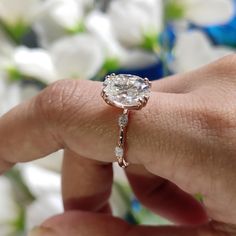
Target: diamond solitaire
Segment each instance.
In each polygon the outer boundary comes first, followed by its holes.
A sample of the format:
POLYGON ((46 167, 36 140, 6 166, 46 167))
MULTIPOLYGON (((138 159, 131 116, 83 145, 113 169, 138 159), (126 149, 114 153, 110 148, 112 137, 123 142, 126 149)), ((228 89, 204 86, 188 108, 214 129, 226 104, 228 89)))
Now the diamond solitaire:
POLYGON ((146 78, 142 78, 138 76, 126 74, 118 74, 120 75, 111 74, 106 77, 104 82, 102 91, 101 95, 106 103, 113 106, 123 109, 123 114, 120 115, 118 120, 119 130, 119 137, 117 146, 115 148, 115 155, 121 168, 126 168, 129 164, 125 158, 125 147, 126 135, 129 119, 130 110, 139 110, 147 104, 150 94, 151 85, 150 81, 146 78))
POLYGON ((119 75, 112 74, 107 76, 103 84, 104 86, 103 90, 102 95, 105 101, 109 104, 120 108, 127 109, 140 109, 144 106, 145 106, 149 98, 151 84, 147 78, 144 79, 138 76, 132 75, 121 74, 119 75))

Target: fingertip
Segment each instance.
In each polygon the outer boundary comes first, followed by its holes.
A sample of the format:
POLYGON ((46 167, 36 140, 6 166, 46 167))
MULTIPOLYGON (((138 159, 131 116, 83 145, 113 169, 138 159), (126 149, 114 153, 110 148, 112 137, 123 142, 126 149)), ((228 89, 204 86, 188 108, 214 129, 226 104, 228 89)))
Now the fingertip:
MULTIPOLYGON (((54 234, 58 236, 63 236, 67 235, 69 236, 88 235, 92 235, 96 236, 100 235, 105 236, 111 236, 109 235, 116 236, 125 235, 125 233, 130 226, 129 224, 122 220, 114 217, 108 214, 104 214, 87 212, 77 211, 69 211, 59 215, 55 216, 45 221, 42 225, 42 227, 51 229, 54 234)), ((48 236, 47 234, 43 236, 48 236)))
POLYGON ((50 228, 42 226, 39 226, 34 228, 29 232, 28 236, 58 236, 54 230, 50 228))

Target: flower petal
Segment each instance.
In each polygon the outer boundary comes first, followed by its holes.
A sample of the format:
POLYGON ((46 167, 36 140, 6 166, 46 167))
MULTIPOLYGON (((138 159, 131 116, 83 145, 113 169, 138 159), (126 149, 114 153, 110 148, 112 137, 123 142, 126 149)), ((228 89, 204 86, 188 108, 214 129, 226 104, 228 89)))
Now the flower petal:
POLYGON ((85 33, 74 36, 66 37, 56 42, 52 47, 50 51, 54 62, 57 69, 59 79, 64 78, 76 78, 89 79, 95 76, 102 66, 104 61, 104 54, 101 46, 99 42, 92 35, 85 33))
POLYGON ((83 10, 78 1, 74 0, 53 0, 54 2, 54 6, 51 10, 51 15, 55 22, 56 22, 64 28, 71 28, 76 27, 76 26, 82 18, 83 16, 83 10))
POLYGON ((21 88, 19 83, 18 82, 12 83, 6 80, 6 77, 5 79, 4 76, 0 78, 1 83, 0 84, 0 105, 1 103, 0 110, 0 115, 1 115, 8 111, 12 108, 17 105, 21 102, 21 88))
POLYGON ((60 150, 56 152, 51 154, 46 157, 45 158, 34 161, 33 163, 39 166, 48 170, 50 170, 59 173, 61 172, 62 165, 63 159, 63 152, 64 151, 60 150))
POLYGON ((40 0, 1 0, 0 3, 0 19, 8 25, 16 25, 19 23, 23 23, 27 25, 31 23, 34 18, 37 14, 38 9, 39 11, 39 6, 40 0))
POLYGON ((85 22, 87 30, 91 33, 100 41, 104 51, 106 55, 106 57, 111 58, 117 58, 119 59, 122 54, 124 49, 114 36, 110 19, 107 15, 99 11, 95 10, 88 15, 85 22))
POLYGON ((223 24, 229 21, 233 16, 235 12, 234 3, 232 0, 180 0, 185 3, 186 7, 186 17, 191 21, 199 25, 214 25, 223 24))
POLYGON ((79 23, 81 22, 84 15, 84 5, 78 0, 48 0, 43 3, 41 9, 41 13, 35 22, 33 27, 37 34, 39 38, 40 45, 44 47, 49 47, 51 43, 55 41, 59 38, 65 36, 68 32, 65 30, 76 28, 79 23))
POLYGON ((60 176, 58 173, 48 170, 39 166, 35 164, 26 164, 25 166, 21 165, 20 168, 23 180, 30 190, 33 195, 37 198, 45 195, 49 193, 60 193, 61 189, 60 176))
POLYGON ((132 69, 143 68, 147 66, 151 65, 157 62, 158 60, 157 56, 153 53, 144 51, 145 50, 138 49, 128 50, 128 49, 123 53, 123 57, 121 59, 121 65, 123 68, 132 69))
POLYGON ((48 84, 55 81, 56 80, 56 76, 54 66, 51 59, 50 55, 46 50, 42 49, 30 49, 22 46, 17 48, 14 54, 14 60, 16 67, 19 71, 23 75, 39 79, 47 84, 48 84))
POLYGON ((63 212, 63 207, 60 193, 49 193, 51 194, 46 194, 43 196, 39 198, 26 208, 26 230, 28 231, 35 227, 39 225, 46 219, 59 214, 63 212))
POLYGON ((142 44, 146 34, 155 34, 157 35, 160 31, 162 27, 162 9, 161 0, 146 0, 148 1, 140 0, 132 0, 128 1, 124 0, 115 0, 111 2, 110 7, 108 13, 111 19, 113 29, 115 34, 119 40, 128 46, 138 46, 142 44))
POLYGON ((9 38, 0 30, 0 63, 0 70, 2 70, 2 72, 9 66, 12 64, 12 56, 14 51, 14 47, 15 47, 9 38))
MULTIPOLYGON (((5 224, 7 227, 7 223, 9 224, 8 227, 11 228, 10 223, 15 221, 16 220, 20 213, 19 208, 16 203, 14 199, 14 196, 12 187, 10 181, 5 177, 1 176, 0 179, 0 193, 1 191, 0 198, 0 210, 1 208, 0 215, 0 224, 3 225, 5 224)), ((1 233, 1 229, 0 231, 1 233)))
POLYGON ((202 66, 211 62, 219 58, 228 54, 233 53, 233 50, 225 47, 213 47, 207 37, 200 31, 194 31, 190 31, 180 34, 178 38, 174 49, 175 55, 175 60, 173 66, 173 70, 176 72, 183 72, 192 70, 202 66))
POLYGON ((110 18, 105 14, 97 11, 93 11, 86 19, 86 26, 88 30, 96 36, 101 43, 106 54, 106 58, 113 58, 117 59, 120 64, 123 68, 134 68, 143 67, 155 63, 157 59, 155 53, 150 53, 140 49, 128 49, 122 46, 120 42, 118 42, 113 33, 110 18))

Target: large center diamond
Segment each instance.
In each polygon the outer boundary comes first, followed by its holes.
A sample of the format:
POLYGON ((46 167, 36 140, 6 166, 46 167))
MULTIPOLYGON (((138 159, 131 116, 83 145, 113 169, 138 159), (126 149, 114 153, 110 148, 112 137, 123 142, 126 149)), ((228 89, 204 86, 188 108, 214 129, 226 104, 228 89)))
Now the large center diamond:
POLYGON ((115 106, 126 109, 138 109, 144 106, 146 103, 149 97, 151 84, 148 79, 144 79, 138 76, 123 74, 116 75, 112 74, 112 75, 107 76, 104 82, 103 95, 103 97, 107 103, 108 103, 115 106))

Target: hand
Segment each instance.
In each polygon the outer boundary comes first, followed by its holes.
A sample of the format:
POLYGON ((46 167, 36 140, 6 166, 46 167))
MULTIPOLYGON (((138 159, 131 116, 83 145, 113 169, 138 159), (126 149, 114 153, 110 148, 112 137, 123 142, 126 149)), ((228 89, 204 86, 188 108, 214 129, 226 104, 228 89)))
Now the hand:
POLYGON ((112 182, 112 167, 111 162, 115 161, 114 152, 118 130, 117 125, 117 118, 120 113, 119 109, 113 108, 105 104, 100 97, 101 83, 86 81, 60 81, 50 86, 33 99, 16 107, 0 119, 0 172, 2 173, 12 167, 15 163, 26 162, 43 157, 59 149, 65 149, 65 156, 63 166, 63 196, 66 213, 43 222, 42 227, 33 231, 34 235, 51 236, 55 235, 82 236, 121 236, 157 235, 162 236, 211 236, 236 235, 236 82, 236 56, 229 56, 208 66, 192 72, 158 81, 153 84, 153 92, 147 105, 142 111, 132 112, 128 135, 128 159, 131 164, 126 172, 133 190, 142 203, 155 212, 183 226, 154 227, 142 226, 132 226, 119 219, 112 217, 108 203, 112 182), (204 201, 204 207, 191 196, 197 193, 202 193, 204 201))

